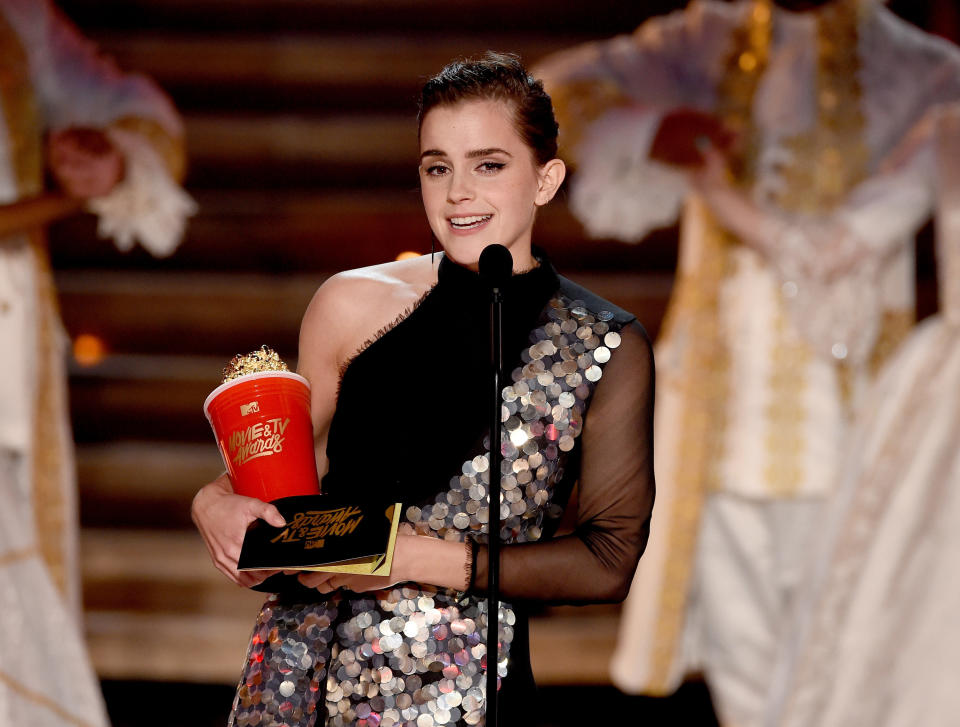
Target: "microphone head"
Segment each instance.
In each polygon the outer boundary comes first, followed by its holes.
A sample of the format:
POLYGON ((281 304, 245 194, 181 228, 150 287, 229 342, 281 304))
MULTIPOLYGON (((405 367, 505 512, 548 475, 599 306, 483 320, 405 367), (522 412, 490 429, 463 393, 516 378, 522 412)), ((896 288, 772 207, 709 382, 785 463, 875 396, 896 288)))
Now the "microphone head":
POLYGON ((499 244, 490 244, 483 249, 479 258, 478 267, 480 278, 491 288, 501 288, 511 276, 513 269, 513 258, 508 248, 499 244))

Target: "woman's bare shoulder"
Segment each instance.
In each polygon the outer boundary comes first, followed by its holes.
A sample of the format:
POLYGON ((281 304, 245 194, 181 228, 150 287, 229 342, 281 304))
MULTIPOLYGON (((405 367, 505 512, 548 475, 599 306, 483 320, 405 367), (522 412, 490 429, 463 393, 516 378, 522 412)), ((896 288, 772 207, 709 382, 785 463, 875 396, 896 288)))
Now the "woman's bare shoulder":
POLYGON ((326 280, 315 293, 305 313, 301 327, 301 356, 305 345, 309 347, 314 338, 321 338, 323 347, 331 354, 335 349, 337 358, 341 360, 351 355, 367 340, 377 332, 390 324, 420 300, 436 282, 436 267, 428 254, 413 259, 391 262, 339 272, 326 280))
POLYGON ((375 292, 378 287, 383 293, 392 294, 403 288, 428 288, 436 282, 436 262, 431 263, 431 255, 422 255, 415 258, 389 262, 340 272, 331 278, 328 282, 335 280, 337 285, 362 286, 369 292, 375 292))
POLYGON ((352 315, 375 313, 385 306, 389 307, 393 301, 401 301, 408 298, 418 299, 436 283, 436 266, 431 264, 429 254, 412 259, 391 262, 339 272, 326 280, 316 292, 308 308, 307 315, 335 312, 339 315, 353 311, 352 315))

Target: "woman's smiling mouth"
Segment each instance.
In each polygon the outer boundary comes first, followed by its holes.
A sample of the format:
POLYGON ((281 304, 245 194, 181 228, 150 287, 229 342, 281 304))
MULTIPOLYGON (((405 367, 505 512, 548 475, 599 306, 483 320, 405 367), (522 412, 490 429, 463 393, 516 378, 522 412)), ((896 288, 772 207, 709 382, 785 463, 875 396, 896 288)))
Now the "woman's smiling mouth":
POLYGON ((474 215, 472 216, 453 217, 448 219, 450 226, 456 230, 470 230, 481 226, 492 218, 492 215, 474 215))

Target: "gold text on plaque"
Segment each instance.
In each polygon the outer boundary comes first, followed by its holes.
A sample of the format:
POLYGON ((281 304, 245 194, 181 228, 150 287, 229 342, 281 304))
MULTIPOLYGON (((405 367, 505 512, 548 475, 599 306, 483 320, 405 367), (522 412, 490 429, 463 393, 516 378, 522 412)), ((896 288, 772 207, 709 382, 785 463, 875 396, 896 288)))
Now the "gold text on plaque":
POLYGON ((291 419, 272 418, 264 422, 260 422, 244 429, 234 431, 230 436, 228 443, 231 460, 235 466, 239 466, 252 459, 270 455, 281 452, 283 447, 285 431, 291 419))
POLYGON ((297 513, 280 534, 270 541, 275 542, 280 541, 286 543, 305 541, 305 549, 323 547, 323 538, 330 536, 341 536, 350 534, 356 529, 364 517, 361 508, 353 506, 347 506, 336 509, 321 511, 312 510, 297 513))

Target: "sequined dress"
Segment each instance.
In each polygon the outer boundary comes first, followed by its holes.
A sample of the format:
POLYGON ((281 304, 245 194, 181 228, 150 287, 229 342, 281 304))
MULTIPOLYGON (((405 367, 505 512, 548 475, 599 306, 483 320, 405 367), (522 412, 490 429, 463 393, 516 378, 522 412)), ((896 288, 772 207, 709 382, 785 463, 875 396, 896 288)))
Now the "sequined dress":
MULTIPOLYGON (((373 500, 404 502, 405 518, 419 534, 459 541, 471 536, 480 543, 474 568, 477 592, 464 593, 417 584, 401 584, 379 592, 360 594, 287 589, 268 598, 256 622, 230 725, 350 725, 371 726, 485 724, 486 602, 479 586, 486 583, 487 486, 489 482, 489 433, 485 423, 489 345, 487 296, 476 274, 443 258, 436 285, 404 318, 358 353, 345 370, 328 439, 329 470, 322 483, 325 493, 363 492, 373 500)), ((500 631, 501 724, 532 724, 534 705, 524 611, 525 602, 582 603, 622 599, 648 536, 654 489, 652 454, 653 363, 650 342, 634 317, 559 276, 539 250, 540 267, 512 277, 505 291, 504 338, 505 380, 501 434, 503 469, 500 631), (558 536, 557 528, 575 483, 579 483, 574 531, 558 536)))

